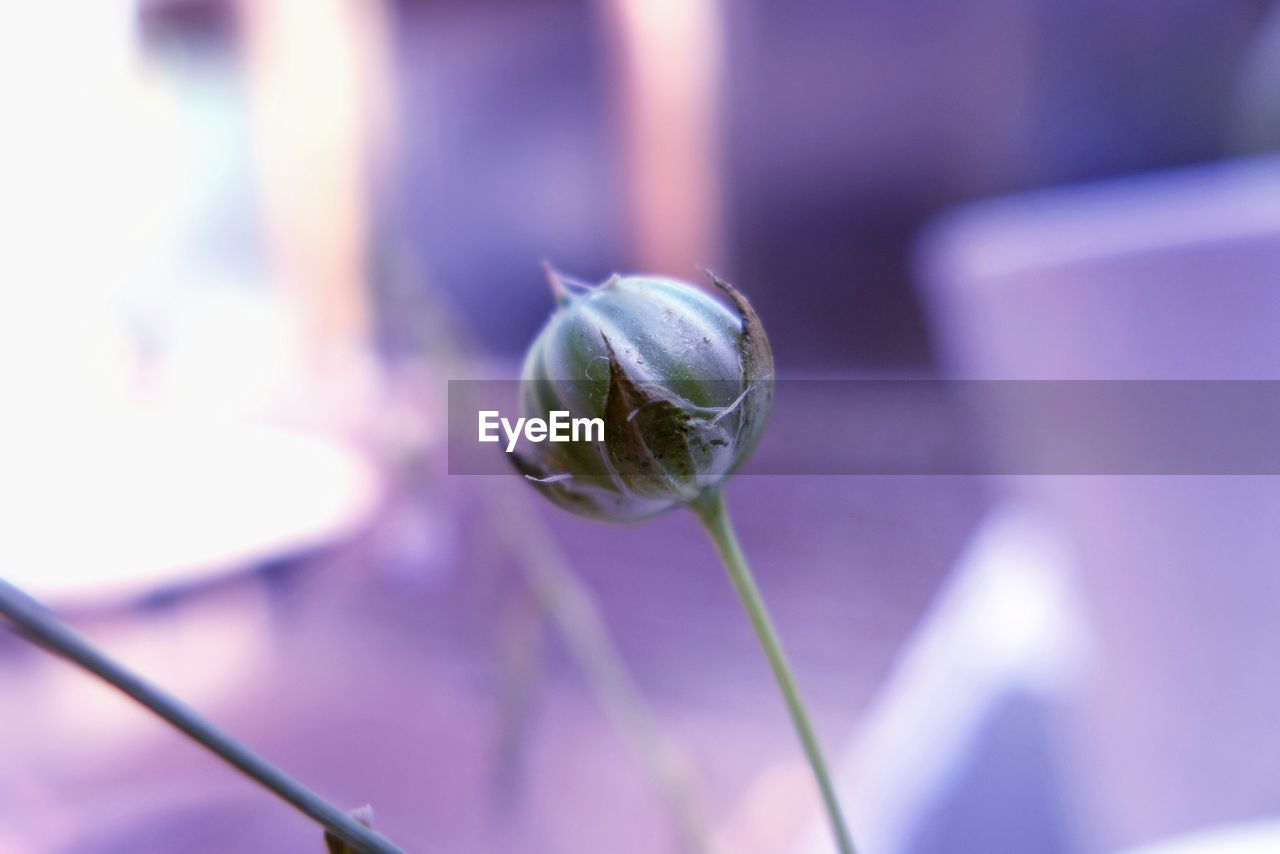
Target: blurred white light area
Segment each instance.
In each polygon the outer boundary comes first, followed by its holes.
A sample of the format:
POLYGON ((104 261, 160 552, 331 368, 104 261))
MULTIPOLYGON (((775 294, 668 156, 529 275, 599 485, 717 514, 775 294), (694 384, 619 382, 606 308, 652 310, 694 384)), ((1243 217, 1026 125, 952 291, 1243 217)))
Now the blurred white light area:
POLYGON ((127 348, 119 332, 108 322, 111 302, 125 278, 127 240, 119 240, 126 218, 112 213, 123 191, 121 169, 102 168, 127 151, 116 112, 127 85, 131 18, 123 2, 79 3, 0 3, 0 104, 4 105, 5 142, 0 157, 0 282, 0 385, 6 411, 18 401, 74 389, 77 396, 117 395, 127 381, 127 348))
POLYGON ((1252 822, 1190 834, 1176 839, 1127 850, 1124 854, 1274 854, 1280 850, 1280 820, 1252 822))
POLYGON ((5 143, 0 150, 0 403, 0 575, 55 604, 118 600, 319 543, 350 530, 373 510, 377 481, 365 458, 343 443, 266 425, 297 420, 289 409, 310 390, 296 311, 256 270, 255 210, 247 101, 232 65, 215 54, 144 55, 138 40, 136 3, 117 0, 0 4, 0 104, 4 105, 5 143))
MULTIPOLYGON (((1010 504, 994 509, 976 531, 919 628, 910 639, 857 735, 838 762, 837 784, 861 847, 883 854, 905 851, 917 818, 947 784, 991 708, 1012 693, 1051 698, 1070 692, 1088 658, 1088 635, 1081 604, 1072 580, 1074 560, 1071 548, 1051 522, 1029 508, 1010 504)), ((798 852, 829 851, 827 828, 815 826, 798 852)))
POLYGON ((54 0, 50 3, 6 4, 0 10, 0 103, 5 104, 5 144, 0 154, 0 354, 0 403, 7 413, 32 405, 128 405, 144 398, 205 407, 214 414, 260 415, 273 410, 299 379, 301 346, 290 308, 255 271, 253 190, 245 99, 230 65, 194 55, 180 62, 144 57, 135 32, 136 4, 114 0, 85 4, 54 0))
POLYGON ((57 424, 35 419, 7 424, 0 456, 0 520, 0 573, 30 593, 60 604, 116 600, 243 565, 274 554, 316 546, 351 531, 372 513, 378 496, 375 473, 358 454, 333 441, 248 423, 140 411, 83 423, 73 421, 57 424))
POLYGON ((37 292, 38 298, 67 300, 66 308, 93 310, 119 294, 120 288, 136 274, 140 227, 157 219, 148 205, 147 188, 166 180, 165 149, 138 150, 144 139, 135 120, 140 115, 133 51, 132 5, 116 0, 87 4, 55 0, 49 3, 10 3, 0 8, 0 101, 5 107, 5 144, 0 162, 0 226, 5 236, 0 261, 6 291, 37 292))
POLYGON ((217 417, 269 415, 282 406, 305 369, 300 356, 302 349, 296 324, 277 300, 233 287, 206 289, 188 296, 170 310, 165 319, 166 346, 163 359, 157 361, 148 376, 149 391, 168 405, 217 417))

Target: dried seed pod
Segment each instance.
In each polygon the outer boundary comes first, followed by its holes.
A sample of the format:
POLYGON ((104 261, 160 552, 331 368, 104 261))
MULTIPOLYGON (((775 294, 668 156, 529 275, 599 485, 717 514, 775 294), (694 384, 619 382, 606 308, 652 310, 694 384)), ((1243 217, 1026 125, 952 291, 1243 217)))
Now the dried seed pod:
POLYGON ((604 420, 604 441, 537 444, 529 453, 516 455, 517 466, 554 502, 583 516, 620 521, 638 520, 690 501, 719 484, 744 461, 762 433, 772 400, 773 363, 771 350, 760 321, 747 300, 727 282, 710 276, 732 305, 732 309, 696 287, 670 278, 616 275, 597 287, 573 290, 556 273, 551 274, 559 305, 528 351, 522 374, 521 416, 547 418, 555 411, 604 420))

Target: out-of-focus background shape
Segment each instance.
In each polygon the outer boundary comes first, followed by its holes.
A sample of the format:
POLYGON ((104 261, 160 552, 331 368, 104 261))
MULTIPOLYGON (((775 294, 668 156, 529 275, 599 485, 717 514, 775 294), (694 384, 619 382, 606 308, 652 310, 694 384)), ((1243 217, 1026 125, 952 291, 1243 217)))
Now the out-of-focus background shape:
MULTIPOLYGON (((783 377, 1280 380, 1280 153, 1280 5, 1270 0, 990 0, 982 3, 711 0, 51 0, 0 7, 0 576, 40 596, 110 652, 162 683, 339 804, 373 804, 378 828, 411 851, 656 854, 692 850, 755 854, 827 851, 815 793, 767 669, 710 548, 691 519, 676 513, 639 527, 598 526, 540 506, 515 479, 447 476, 444 445, 446 379, 509 375, 551 308, 542 261, 590 281, 628 270, 697 279, 708 265, 746 291, 766 323, 783 377)), ((1280 486, 1273 477, 742 477, 728 492, 868 854, 1275 851, 1280 752, 1280 486)), ((0 853, 321 851, 319 831, 109 691, 7 634, 0 636, 0 853)))

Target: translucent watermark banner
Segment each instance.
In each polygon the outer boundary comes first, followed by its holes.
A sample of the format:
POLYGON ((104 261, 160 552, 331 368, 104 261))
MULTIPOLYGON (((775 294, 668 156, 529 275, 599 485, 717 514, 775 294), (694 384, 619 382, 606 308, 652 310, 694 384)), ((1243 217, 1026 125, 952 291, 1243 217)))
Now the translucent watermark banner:
POLYGON ((780 380, 759 388, 692 380, 672 389, 639 385, 625 401, 603 381, 553 383, 486 380, 449 381, 448 471, 456 476, 514 474, 519 459, 540 461, 539 476, 602 476, 621 461, 702 460, 746 450, 732 447, 742 433, 744 400, 772 395, 768 427, 737 473, 741 475, 1280 475, 1280 381, 979 381, 880 379, 876 380, 780 380))

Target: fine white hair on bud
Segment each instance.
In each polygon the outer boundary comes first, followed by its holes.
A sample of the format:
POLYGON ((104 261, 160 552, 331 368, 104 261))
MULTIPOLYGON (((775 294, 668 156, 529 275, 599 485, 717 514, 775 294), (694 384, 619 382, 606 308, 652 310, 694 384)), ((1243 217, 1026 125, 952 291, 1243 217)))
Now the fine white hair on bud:
POLYGON ((552 502, 581 515, 615 521, 635 521, 692 501, 727 478, 746 459, 762 433, 772 402, 774 369, 771 348, 759 319, 747 299, 727 282, 708 274, 729 305, 692 285, 667 277, 614 275, 598 287, 585 287, 548 269, 558 307, 529 348, 522 371, 521 416, 545 418, 552 412, 567 410, 575 416, 604 419, 604 441, 540 444, 527 454, 513 454, 517 466, 552 502))

